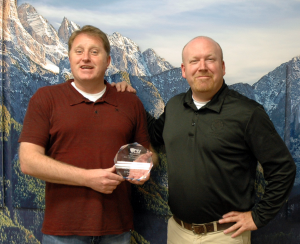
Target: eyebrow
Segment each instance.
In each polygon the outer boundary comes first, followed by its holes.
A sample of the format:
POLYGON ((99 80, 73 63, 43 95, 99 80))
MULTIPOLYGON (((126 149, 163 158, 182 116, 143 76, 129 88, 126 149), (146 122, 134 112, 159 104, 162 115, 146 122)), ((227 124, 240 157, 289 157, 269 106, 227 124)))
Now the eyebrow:
MULTIPOLYGON (((212 53, 209 54, 204 57, 217 57, 217 55, 212 53)), ((187 60, 198 59, 199 59, 198 56, 192 56, 192 57, 187 60)))
MULTIPOLYGON (((95 48, 102 49, 100 47, 96 45, 92 45, 92 46, 88 48, 91 49, 95 48)), ((83 48, 82 44, 80 44, 74 47, 75 48, 82 48, 83 50, 83 48)))

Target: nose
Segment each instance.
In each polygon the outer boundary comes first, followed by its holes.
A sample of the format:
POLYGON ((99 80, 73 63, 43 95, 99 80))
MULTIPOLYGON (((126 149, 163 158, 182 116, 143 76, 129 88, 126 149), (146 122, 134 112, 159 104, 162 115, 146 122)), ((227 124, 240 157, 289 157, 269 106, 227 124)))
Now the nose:
POLYGON ((205 60, 200 60, 198 64, 200 64, 198 66, 198 70, 207 70, 207 69, 206 65, 205 60))
POLYGON ((83 52, 82 60, 85 62, 89 61, 90 59, 90 53, 88 52, 83 52))

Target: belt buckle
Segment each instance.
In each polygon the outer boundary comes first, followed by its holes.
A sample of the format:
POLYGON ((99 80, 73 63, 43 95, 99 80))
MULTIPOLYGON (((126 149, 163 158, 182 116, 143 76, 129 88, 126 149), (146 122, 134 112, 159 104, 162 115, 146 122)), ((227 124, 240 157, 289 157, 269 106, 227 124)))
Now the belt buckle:
POLYGON ((195 235, 206 235, 207 234, 207 230, 205 224, 194 224, 193 222, 192 226, 192 230, 195 235), (203 226, 204 232, 203 233, 199 233, 199 234, 195 232, 194 226, 203 226))

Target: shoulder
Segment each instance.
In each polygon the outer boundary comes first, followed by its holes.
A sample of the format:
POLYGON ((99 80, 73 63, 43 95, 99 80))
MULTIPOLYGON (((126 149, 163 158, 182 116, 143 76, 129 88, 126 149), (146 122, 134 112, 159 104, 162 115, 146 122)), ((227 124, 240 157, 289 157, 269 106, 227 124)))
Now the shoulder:
POLYGON ((121 99, 126 100, 128 99, 130 101, 140 101, 139 97, 135 94, 130 92, 125 91, 123 92, 118 92, 118 98, 121 99))
POLYGON ((33 103, 45 104, 54 103, 59 103, 62 99, 66 97, 66 94, 68 94, 68 83, 65 82, 65 83, 48 86, 40 87, 33 95, 30 100, 33 103))
POLYGON ((64 93, 65 95, 65 93, 69 88, 70 84, 68 81, 63 83, 47 86, 45 86, 38 89, 37 92, 38 93, 44 94, 51 93, 59 95, 60 93, 64 93))
POLYGON ((231 116, 237 120, 245 122, 248 126, 249 122, 250 124, 254 124, 254 120, 256 124, 263 124, 261 123, 267 124, 271 122, 269 117, 263 106, 259 103, 254 100, 247 97, 241 94, 236 91, 229 89, 229 90, 224 101, 224 103, 222 107, 222 111, 226 114, 230 114, 231 116))
POLYGON ((129 92, 125 91, 123 92, 119 92, 113 87, 109 84, 107 84, 108 92, 107 97, 108 95, 110 99, 112 99, 116 100, 119 104, 131 105, 135 103, 141 103, 140 99, 139 98, 136 94, 129 92))
POLYGON ((169 106, 173 104, 181 103, 183 104, 187 95, 187 92, 183 93, 178 94, 171 98, 170 99, 167 103, 168 107, 169 106))
POLYGON ((247 97, 234 90, 230 89, 228 89, 228 92, 225 99, 225 104, 227 103, 231 104, 231 102, 234 106, 239 107, 243 109, 247 109, 254 110, 259 107, 262 108, 263 108, 261 104, 260 104, 254 100, 247 97))
POLYGON ((48 86, 40 87, 36 92, 36 94, 41 94, 45 95, 49 93, 55 93, 59 91, 60 91, 64 92, 67 88, 68 87, 68 83, 66 81, 65 83, 57 84, 48 86))

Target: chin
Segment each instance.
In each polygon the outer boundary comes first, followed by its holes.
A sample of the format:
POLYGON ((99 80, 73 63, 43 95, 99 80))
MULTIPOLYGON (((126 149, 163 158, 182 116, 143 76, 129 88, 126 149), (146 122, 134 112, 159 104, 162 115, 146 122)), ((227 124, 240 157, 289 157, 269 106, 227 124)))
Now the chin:
POLYGON ((194 89, 195 91, 200 92, 206 92, 211 90, 213 88, 208 85, 203 85, 201 86, 195 86, 194 89))
POLYGON ((89 77, 85 76, 82 77, 78 77, 81 79, 79 80, 86 81, 92 80, 95 78, 90 76, 89 77))

